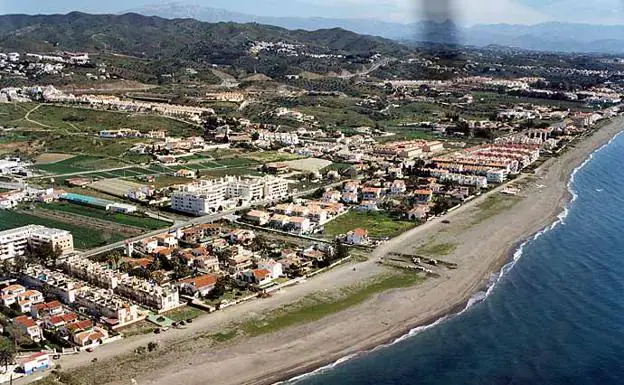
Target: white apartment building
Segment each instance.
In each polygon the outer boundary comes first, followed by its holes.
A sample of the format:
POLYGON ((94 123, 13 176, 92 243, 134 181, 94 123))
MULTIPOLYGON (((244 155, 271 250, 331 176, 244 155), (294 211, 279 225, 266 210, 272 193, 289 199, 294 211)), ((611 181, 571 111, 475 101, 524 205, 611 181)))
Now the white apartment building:
POLYGON ((174 192, 171 198, 171 206, 173 210, 200 216, 221 211, 226 208, 264 200, 278 200, 288 196, 288 181, 272 176, 262 178, 252 179, 244 179, 233 177, 228 177, 212 180, 203 180, 181 187, 179 191, 174 192))
POLYGON ((116 287, 115 292, 136 302, 149 308, 157 310, 159 312, 164 312, 180 306, 179 297, 179 292, 177 287, 169 286, 162 286, 155 283, 134 277, 131 277, 116 287))
POLYGON ((35 246, 39 246, 45 243, 51 243, 54 248, 61 248, 63 255, 74 251, 73 242, 73 238, 70 232, 63 230, 48 228, 38 225, 30 225, 22 227, 8 230, 0 232, 0 260, 6 260, 25 255, 27 247, 29 243, 35 246))
POLYGON ((282 132, 272 132, 264 130, 260 130, 256 132, 259 134, 259 140, 271 142, 276 142, 287 145, 298 145, 300 142, 298 135, 296 133, 282 132))

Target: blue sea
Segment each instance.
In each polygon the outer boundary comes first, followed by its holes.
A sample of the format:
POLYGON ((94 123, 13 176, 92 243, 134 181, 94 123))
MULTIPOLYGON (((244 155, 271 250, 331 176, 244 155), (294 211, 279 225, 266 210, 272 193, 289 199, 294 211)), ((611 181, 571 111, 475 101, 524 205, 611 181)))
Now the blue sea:
POLYGON ((620 135, 596 153, 574 174, 569 187, 575 196, 560 221, 525 244, 515 255, 517 260, 507 266, 485 300, 472 306, 464 312, 391 345, 359 356, 316 374, 307 376, 297 381, 297 385, 383 385, 498 384, 504 385, 545 384, 573 385, 578 384, 624 384, 624 135, 620 135))

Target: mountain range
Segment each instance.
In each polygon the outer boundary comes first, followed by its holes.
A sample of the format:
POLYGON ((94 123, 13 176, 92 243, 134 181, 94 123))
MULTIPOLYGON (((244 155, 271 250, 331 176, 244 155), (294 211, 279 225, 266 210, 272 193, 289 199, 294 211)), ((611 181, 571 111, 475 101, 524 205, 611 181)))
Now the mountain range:
POLYGON ((373 19, 346 19, 311 17, 277 17, 259 16, 230 11, 223 8, 217 8, 185 3, 172 3, 148 6, 128 11, 150 16, 157 16, 170 19, 183 18, 191 18, 208 22, 220 22, 255 23, 273 25, 289 29, 318 30, 338 27, 361 34, 380 36, 394 40, 460 44, 481 47, 491 45, 506 46, 531 50, 571 52, 624 53, 624 26, 615 26, 554 22, 549 22, 532 25, 491 24, 462 27, 450 21, 442 22, 422 22, 406 24, 389 22, 373 19))

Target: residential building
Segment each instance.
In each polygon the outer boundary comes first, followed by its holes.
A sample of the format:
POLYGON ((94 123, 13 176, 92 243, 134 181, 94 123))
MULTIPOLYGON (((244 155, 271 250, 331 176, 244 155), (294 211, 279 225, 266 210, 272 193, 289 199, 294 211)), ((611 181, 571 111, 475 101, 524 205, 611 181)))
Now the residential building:
POLYGON ((376 200, 380 199, 383 193, 383 189, 378 187, 366 187, 362 189, 362 199, 365 200, 376 200))
POLYGON ((486 176, 488 183, 499 184, 503 183, 504 182, 506 178, 506 174, 504 170, 498 169, 490 169, 492 170, 488 170, 486 176))
POLYGON ((196 215, 205 215, 223 210, 227 208, 264 200, 271 201, 283 199, 288 196, 288 181, 271 175, 261 178, 251 179, 244 179, 233 177, 229 177, 213 180, 203 180, 181 187, 179 191, 174 192, 171 199, 173 210, 196 215))
POLYGON ((353 204, 357 204, 359 201, 359 197, 357 193, 351 192, 343 192, 342 196, 341 197, 341 202, 349 204, 349 203, 353 204))
POLYGON ((36 322, 30 317, 26 315, 22 315, 15 318, 13 320, 14 325, 20 330, 20 332, 34 341, 37 342, 41 341, 43 338, 43 334, 42 330, 36 322))
POLYGON ((391 194, 395 195, 399 195, 405 193, 407 189, 405 181, 401 180, 394 180, 391 186, 391 194))
POLYGON ((73 342, 82 347, 90 346, 104 343, 105 340, 109 338, 109 334, 107 330, 98 326, 94 326, 94 327, 78 333, 74 333, 72 337, 73 342))
POLYGON ((341 194, 339 191, 333 190, 327 190, 323 195, 323 202, 328 203, 332 203, 339 202, 341 198, 341 194))
POLYGON ((378 206, 376 201, 370 200, 363 200, 359 205, 356 210, 363 211, 375 211, 379 210, 378 206))
POLYGON ((346 242, 346 243, 354 245, 364 245, 368 243, 369 242, 368 235, 368 231, 364 229, 360 228, 351 231, 347 233, 346 242))
POLYGON ((0 295, 2 300, 2 304, 7 307, 9 307, 18 301, 21 296, 23 296, 27 289, 23 286, 18 284, 12 284, 0 290, 0 295))
POLYGON ((246 220, 251 223, 259 226, 263 226, 267 224, 268 223, 270 219, 270 215, 268 212, 257 210, 251 210, 244 216, 245 220, 246 220))
POLYGON ((39 246, 45 243, 51 244, 56 249, 60 249, 64 255, 74 251, 73 244, 73 237, 68 231, 56 229, 48 228, 38 225, 29 225, 23 227, 2 231, 0 233, 0 260, 12 259, 25 254, 28 244, 35 246, 39 246))
POLYGON ((413 195, 416 201, 422 203, 428 203, 432 201, 433 197, 433 192, 432 190, 424 189, 418 189, 413 192, 413 195))
POLYGON ((39 352, 31 355, 25 358, 21 359, 20 366, 23 370, 26 375, 30 375, 36 372, 41 372, 46 370, 52 367, 52 363, 49 356, 47 352, 39 352))
POLYGON ((206 296, 215 286, 217 282, 217 276, 210 274, 199 276, 182 280, 177 283, 179 287, 181 292, 187 292, 194 296, 206 296))
POLYGON ((311 223, 309 219, 308 218, 300 217, 290 217, 289 220, 289 226, 291 230, 297 233, 301 234, 309 232, 311 228, 311 223))
POLYGON ((241 271, 248 268, 252 266, 253 262, 253 254, 251 251, 247 250, 240 246, 236 245, 228 248, 225 253, 227 257, 227 263, 231 271, 241 271))
POLYGON ((427 205, 418 205, 411 209, 408 213, 408 219, 411 220, 422 220, 427 218, 428 214, 430 211, 430 207, 427 205))
POLYGON ((271 279, 276 279, 283 276, 283 267, 281 263, 277 262, 273 259, 268 259, 266 260, 260 260, 257 265, 259 269, 263 269, 269 271, 271 279))
POLYGON ((161 286, 154 282, 148 281, 135 277, 130 277, 116 287, 115 292, 122 296, 126 297, 142 305, 160 312, 168 311, 180 306, 178 288, 165 285, 161 286))
POLYGON ((248 270, 238 273, 237 277, 240 281, 251 284, 255 284, 260 286, 265 285, 271 282, 272 280, 270 271, 263 269, 255 269, 253 270, 248 270))

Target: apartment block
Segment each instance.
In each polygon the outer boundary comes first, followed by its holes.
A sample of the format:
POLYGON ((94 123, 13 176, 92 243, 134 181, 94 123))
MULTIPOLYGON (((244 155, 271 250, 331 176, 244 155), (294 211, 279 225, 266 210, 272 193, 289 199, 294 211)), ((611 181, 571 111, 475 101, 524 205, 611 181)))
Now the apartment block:
POLYGON ((158 285, 158 284, 135 277, 131 277, 116 287, 115 292, 136 302, 149 308, 157 310, 159 312, 164 312, 180 306, 178 289, 175 287, 158 285))
POLYGON ((202 180, 182 187, 171 196, 172 210, 200 216, 221 211, 226 208, 263 200, 278 200, 288 196, 288 182, 283 179, 271 176, 262 178, 246 179, 232 177, 210 180, 202 180))
POLYGON ((24 255, 29 244, 36 247, 50 242, 54 248, 61 248, 63 255, 74 251, 73 238, 70 232, 63 230, 48 228, 38 225, 29 225, 23 227, 7 230, 0 232, 0 260, 7 260, 24 255))

